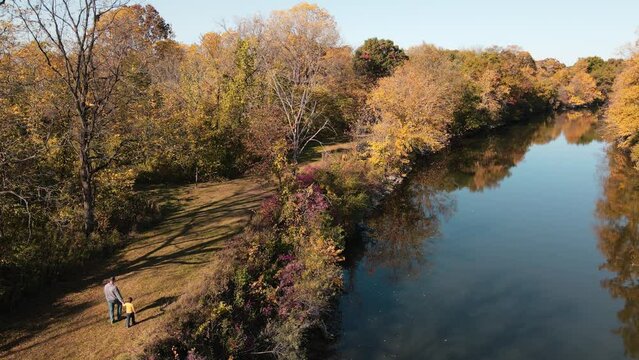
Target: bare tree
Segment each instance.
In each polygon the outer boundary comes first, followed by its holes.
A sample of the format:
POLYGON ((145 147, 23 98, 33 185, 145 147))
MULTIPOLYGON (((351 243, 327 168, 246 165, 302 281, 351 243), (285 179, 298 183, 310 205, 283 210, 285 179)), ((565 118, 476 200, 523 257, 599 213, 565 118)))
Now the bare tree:
POLYGON ((78 1, 64 0, 14 0, 12 3, 14 12, 24 29, 36 44, 47 64, 62 82, 73 105, 75 139, 79 158, 79 178, 81 187, 84 212, 84 230, 87 237, 95 230, 95 177, 97 173, 108 167, 120 153, 121 146, 107 152, 102 143, 114 113, 113 97, 123 71, 123 61, 127 54, 127 44, 123 42, 117 46, 101 46, 101 42, 110 35, 113 30, 115 16, 111 16, 106 20, 100 20, 104 14, 115 12, 126 4, 121 0, 82 0, 78 1))
POLYGON ((266 62, 270 70, 269 80, 286 120, 287 132, 287 139, 291 148, 294 162, 311 142, 317 142, 317 136, 324 130, 330 127, 330 119, 323 114, 314 95, 325 66, 323 57, 328 49, 337 45, 339 38, 334 19, 324 10, 314 5, 303 3, 285 11, 277 11, 269 18, 266 28, 265 45, 269 48, 264 50, 267 58, 266 62))
POLYGON ((312 96, 313 89, 316 85, 316 75, 317 69, 310 67, 303 76, 297 75, 293 77, 289 77, 278 72, 273 72, 270 77, 270 83, 279 102, 286 119, 288 141, 291 146, 293 154, 293 161, 297 162, 299 155, 302 153, 309 143, 318 141, 317 136, 329 126, 329 117, 323 117, 318 108, 318 103, 312 96))

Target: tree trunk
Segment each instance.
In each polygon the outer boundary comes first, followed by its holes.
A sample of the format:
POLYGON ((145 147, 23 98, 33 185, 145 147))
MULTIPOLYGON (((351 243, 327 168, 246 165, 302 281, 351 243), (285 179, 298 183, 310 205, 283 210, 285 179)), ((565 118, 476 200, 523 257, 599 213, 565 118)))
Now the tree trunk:
POLYGON ((93 177, 89 155, 89 148, 87 131, 87 127, 83 125, 82 134, 80 140, 80 179, 83 197, 84 219, 84 229, 86 237, 88 237, 95 231, 95 201, 94 192, 93 177))
POLYGON ((83 197, 84 219, 84 228, 85 234, 88 238, 92 234, 95 229, 95 216, 94 209, 95 205, 94 192, 91 176, 87 174, 86 168, 83 164, 80 176, 81 178, 82 193, 83 197))

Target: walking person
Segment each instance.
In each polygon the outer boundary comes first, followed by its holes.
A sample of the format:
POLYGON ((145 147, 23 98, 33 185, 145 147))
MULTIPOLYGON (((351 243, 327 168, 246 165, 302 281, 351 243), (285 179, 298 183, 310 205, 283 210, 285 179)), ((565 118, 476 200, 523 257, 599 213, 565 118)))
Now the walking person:
POLYGON ((126 327, 128 328, 131 326, 135 325, 135 309, 132 303, 133 300, 130 296, 125 304, 124 302, 124 307, 126 314, 126 327))
POLYGON ((117 278, 112 277, 104 287, 104 292, 106 300, 108 304, 109 316, 111 323, 121 320, 122 314, 122 305, 124 302, 121 295, 119 290, 115 284, 117 278), (117 313, 117 320, 113 319, 117 313))

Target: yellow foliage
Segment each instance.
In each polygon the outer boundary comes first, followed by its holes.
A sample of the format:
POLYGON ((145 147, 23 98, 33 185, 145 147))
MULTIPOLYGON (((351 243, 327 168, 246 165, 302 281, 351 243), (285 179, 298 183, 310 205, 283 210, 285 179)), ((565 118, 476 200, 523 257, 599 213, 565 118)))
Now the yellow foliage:
POLYGON ((629 150, 635 162, 639 168, 639 55, 636 55, 628 61, 624 69, 617 78, 614 85, 607 120, 610 125, 610 129, 614 138, 617 139, 621 147, 629 150))
POLYGON ((464 82, 461 73, 457 66, 447 58, 446 54, 433 46, 424 45, 410 50, 410 60, 396 70, 393 76, 381 79, 376 87, 369 95, 368 104, 376 112, 379 122, 373 129, 373 135, 371 161, 375 164, 389 167, 390 172, 402 176, 404 167, 408 162, 408 154, 414 152, 437 151, 446 145, 450 136, 448 130, 454 119, 454 113, 462 99, 464 82))
POLYGON ((585 72, 577 72, 565 89, 568 97, 568 104, 575 106, 583 106, 599 100, 603 100, 603 95, 599 89, 597 89, 596 82, 592 76, 585 72))
POLYGON ((220 45, 221 41, 221 35, 213 32, 209 32, 202 35, 201 40, 201 46, 210 56, 214 56, 219 50, 220 45))
POLYGON ((314 4, 302 2, 287 10, 273 11, 269 21, 269 26, 268 35, 271 40, 276 40, 275 45, 281 44, 294 55, 307 56, 311 54, 310 52, 297 52, 301 50, 311 47, 325 48, 335 46, 339 38, 336 22, 330 13, 324 9, 314 4))

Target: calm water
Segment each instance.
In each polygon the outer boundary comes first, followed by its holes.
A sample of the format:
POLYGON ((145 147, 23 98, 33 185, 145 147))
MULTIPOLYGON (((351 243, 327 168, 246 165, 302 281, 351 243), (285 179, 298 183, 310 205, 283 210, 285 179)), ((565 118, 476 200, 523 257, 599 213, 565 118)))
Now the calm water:
POLYGON ((631 170, 625 158, 612 150, 595 135, 596 117, 586 113, 572 113, 532 124, 513 126, 468 140, 422 165, 400 192, 388 199, 380 213, 368 222, 370 229, 359 248, 351 250, 345 276, 346 293, 340 301, 341 333, 334 346, 334 358, 347 359, 619 359, 639 357, 639 175, 631 170))

